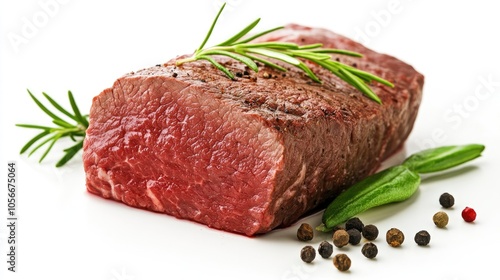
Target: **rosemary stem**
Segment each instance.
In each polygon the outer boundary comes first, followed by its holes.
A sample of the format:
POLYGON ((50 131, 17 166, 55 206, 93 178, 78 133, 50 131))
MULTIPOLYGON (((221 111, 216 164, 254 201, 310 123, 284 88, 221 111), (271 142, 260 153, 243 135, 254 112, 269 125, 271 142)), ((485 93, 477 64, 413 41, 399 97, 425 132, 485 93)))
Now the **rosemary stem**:
POLYGON ((177 67, 178 66, 184 63, 192 62, 198 60, 197 56, 196 58, 196 52, 193 56, 186 58, 177 60, 176 63, 177 67))

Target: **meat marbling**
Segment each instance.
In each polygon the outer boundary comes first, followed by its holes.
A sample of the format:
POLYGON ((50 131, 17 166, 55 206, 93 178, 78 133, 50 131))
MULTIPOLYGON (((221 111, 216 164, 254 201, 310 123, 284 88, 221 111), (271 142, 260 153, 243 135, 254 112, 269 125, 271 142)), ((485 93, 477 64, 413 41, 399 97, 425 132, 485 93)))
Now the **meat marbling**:
POLYGON ((315 83, 302 72, 290 67, 285 73, 262 66, 257 74, 240 63, 223 57, 217 59, 239 76, 236 81, 232 81, 206 61, 201 61, 175 66, 175 60, 125 75, 93 99, 83 155, 87 190, 102 197, 119 201, 131 206, 159 212, 205 224, 210 227, 251 236, 292 224, 306 213, 323 205, 344 189, 375 171, 384 160, 401 148, 412 129, 421 100, 424 77, 409 65, 393 57, 375 52, 347 38, 325 29, 290 25, 284 29, 269 34, 261 40, 276 40, 294 42, 300 44, 323 43, 324 47, 345 49, 362 53, 364 58, 337 56, 340 61, 375 74, 395 83, 394 89, 375 83, 372 88, 382 101, 382 105, 377 104, 332 74, 312 64, 308 64, 322 80, 322 84, 315 83))

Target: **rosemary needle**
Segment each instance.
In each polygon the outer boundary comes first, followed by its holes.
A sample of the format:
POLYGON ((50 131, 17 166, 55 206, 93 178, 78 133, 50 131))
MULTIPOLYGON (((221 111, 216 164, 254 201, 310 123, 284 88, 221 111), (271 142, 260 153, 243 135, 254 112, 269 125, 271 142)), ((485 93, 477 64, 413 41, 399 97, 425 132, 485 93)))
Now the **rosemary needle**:
POLYGON ((268 66, 282 71, 286 71, 286 69, 270 60, 269 58, 283 62, 294 66, 305 72, 310 78, 316 82, 321 83, 321 81, 316 75, 302 60, 310 61, 326 69, 360 91, 369 98, 380 104, 381 100, 369 87, 370 82, 375 81, 390 87, 394 86, 391 82, 369 73, 333 60, 330 55, 337 54, 359 57, 363 56, 358 53, 346 50, 322 48, 322 44, 315 44, 300 46, 294 43, 272 41, 268 42, 252 43, 253 40, 276 30, 282 29, 282 26, 270 29, 251 36, 246 39, 241 39, 256 27, 260 20, 260 18, 254 21, 237 33, 225 41, 212 47, 204 48, 212 33, 220 15, 226 4, 224 3, 218 12, 204 39, 199 47, 191 57, 180 59, 176 61, 176 65, 201 60, 207 60, 230 78, 234 80, 234 74, 228 69, 216 61, 212 56, 217 55, 227 56, 243 63, 256 72, 258 72, 258 67, 254 61, 260 62, 268 66))
POLYGON ((41 131, 25 144, 21 149, 20 153, 22 154, 29 151, 29 157, 43 146, 47 147, 40 158, 39 162, 42 162, 47 155, 58 141, 64 138, 70 138, 75 144, 63 150, 65 155, 56 163, 56 167, 62 166, 75 156, 78 151, 82 149, 86 130, 89 126, 88 115, 82 115, 76 103, 71 91, 68 91, 68 97, 72 112, 68 111, 47 94, 42 93, 47 100, 59 113, 56 113, 50 110, 28 90, 30 96, 40 109, 48 115, 52 119, 52 123, 56 125, 55 127, 30 124, 16 124, 16 126, 26 128, 33 129, 41 131), (60 115, 61 113, 72 121, 67 120, 60 115))

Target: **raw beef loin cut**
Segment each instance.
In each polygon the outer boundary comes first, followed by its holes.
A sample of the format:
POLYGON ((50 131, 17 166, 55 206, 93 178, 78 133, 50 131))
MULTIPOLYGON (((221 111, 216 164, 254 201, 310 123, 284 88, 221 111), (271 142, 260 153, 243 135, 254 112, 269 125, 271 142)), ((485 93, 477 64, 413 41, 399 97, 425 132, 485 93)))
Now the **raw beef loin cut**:
POLYGON ((344 189, 375 171, 384 160, 401 148, 412 129, 421 100, 424 77, 409 65, 393 57, 375 52, 347 38, 324 29, 290 25, 283 29, 267 35, 261 40, 274 40, 294 42, 300 44, 323 43, 325 48, 345 49, 362 53, 364 57, 356 58, 340 55, 333 58, 396 83, 393 89, 376 83, 370 85, 384 104, 379 105, 329 72, 313 64, 307 63, 324 83, 315 83, 301 71, 286 65, 289 71, 283 72, 260 65, 258 74, 246 68, 245 65, 225 57, 217 57, 218 61, 236 73, 237 79, 232 81, 206 61, 198 61, 175 67, 175 60, 125 75, 93 99, 83 156, 87 190, 91 193, 135 207, 163 213, 205 224, 209 227, 251 236, 293 224, 307 213, 324 205, 344 189))

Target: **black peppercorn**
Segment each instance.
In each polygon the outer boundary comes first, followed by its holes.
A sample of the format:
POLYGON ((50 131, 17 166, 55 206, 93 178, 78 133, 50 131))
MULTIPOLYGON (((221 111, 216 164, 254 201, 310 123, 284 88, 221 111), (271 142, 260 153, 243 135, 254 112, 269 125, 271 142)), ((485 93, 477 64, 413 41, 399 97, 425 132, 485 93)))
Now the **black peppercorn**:
POLYGON ((426 230, 422 230, 418 232, 417 232, 414 239, 416 243, 420 246, 425 246, 429 244, 430 240, 430 235, 426 230))
POLYGON ((328 258, 332 255, 333 251, 333 245, 327 241, 322 241, 319 246, 318 251, 322 258, 328 258))
POLYGON ((302 223, 298 229, 297 232, 297 238, 301 241, 309 241, 313 239, 314 234, 313 229, 311 225, 306 223, 302 223))
POLYGON ((404 241, 404 235, 399 229, 395 228, 391 228, 391 229, 387 231, 386 236, 386 240, 389 245, 393 247, 399 247, 404 241))
POLYGON ((454 198, 451 194, 447 193, 444 193, 440 196, 439 201, 443 208, 451 208, 454 204, 454 198))
POLYGON ((375 240, 378 236, 379 232, 378 228, 374 225, 373 224, 369 224, 369 225, 364 226, 362 232, 363 237, 371 241, 375 240))
POLYGON ((345 225, 345 229, 348 230, 354 228, 358 230, 360 233, 363 229, 364 225, 360 219, 356 217, 353 217, 346 221, 345 225))
POLYGON ((349 257, 345 254, 337 254, 333 259, 334 266, 339 270, 342 271, 348 271, 351 265, 351 261, 349 257))
POLYGON ((349 235, 346 230, 340 229, 334 232, 332 239, 333 239, 333 243, 336 247, 340 248, 346 246, 349 242, 349 235))
POLYGON ((316 253, 315 249, 311 246, 310 245, 303 247, 301 250, 300 256, 303 261, 307 263, 310 263, 315 259, 316 253))
POLYGON ((361 235, 360 231, 354 228, 350 228, 352 229, 347 230, 347 232, 349 235, 349 243, 353 245, 356 245, 360 243, 361 239, 361 235))
POLYGON ((366 257, 370 259, 372 259, 376 257, 378 253, 378 249, 376 245, 374 243, 370 242, 366 243, 365 243, 362 248, 362 254, 366 257))

